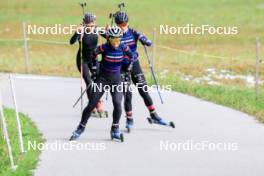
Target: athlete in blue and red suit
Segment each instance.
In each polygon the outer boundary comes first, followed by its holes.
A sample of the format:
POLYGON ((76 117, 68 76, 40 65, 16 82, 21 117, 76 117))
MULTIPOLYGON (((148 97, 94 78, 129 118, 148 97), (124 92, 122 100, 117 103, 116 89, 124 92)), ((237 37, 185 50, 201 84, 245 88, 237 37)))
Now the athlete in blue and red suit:
POLYGON ((111 129, 111 138, 115 138, 123 141, 123 134, 119 130, 119 121, 121 116, 122 110, 121 104, 123 95, 122 91, 118 90, 118 86, 121 85, 121 78, 120 71, 121 73, 121 68, 125 59, 129 62, 126 69, 128 71, 131 69, 134 56, 129 47, 121 43, 121 40, 123 32, 120 28, 116 26, 117 27, 112 27, 108 28, 107 33, 107 43, 104 44, 97 47, 94 53, 94 59, 98 54, 102 54, 102 60, 100 64, 100 71, 98 77, 95 81, 96 86, 93 86, 93 92, 90 99, 88 104, 82 113, 82 117, 80 122, 77 128, 73 133, 70 140, 74 140, 80 137, 80 136, 84 131, 85 127, 93 109, 95 108, 97 102, 103 95, 105 91, 104 87, 110 87, 110 91, 114 108, 113 113, 113 121, 111 129))
MULTIPOLYGON (((131 77, 132 81, 137 87, 140 95, 143 99, 146 106, 149 111, 151 119, 154 123, 160 124, 162 125, 167 124, 169 123, 164 120, 157 114, 156 109, 150 96, 148 92, 147 85, 147 83, 139 61, 137 49, 137 45, 138 41, 140 41, 142 45, 150 46, 153 44, 152 43, 147 37, 133 29, 128 26, 128 16, 125 12, 121 11, 117 11, 114 16, 116 25, 121 28, 123 32, 123 36, 120 42, 130 47, 129 48, 135 56, 132 69, 131 70, 131 77)), ((128 90, 125 94, 125 100, 124 104, 125 108, 127 121, 126 122, 126 128, 127 128, 129 132, 133 125, 132 110, 132 92, 128 90)), ((125 75, 126 76, 121 76, 127 80, 128 80, 127 76, 127 72, 124 71, 125 75)))

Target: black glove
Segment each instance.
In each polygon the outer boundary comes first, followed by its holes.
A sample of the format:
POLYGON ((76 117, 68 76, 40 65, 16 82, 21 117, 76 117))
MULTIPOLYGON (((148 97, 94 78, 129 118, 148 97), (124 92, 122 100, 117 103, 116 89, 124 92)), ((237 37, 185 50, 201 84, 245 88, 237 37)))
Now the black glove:
POLYGON ((121 74, 121 78, 123 82, 130 82, 131 80, 130 72, 125 72, 121 74))
POLYGON ((131 72, 133 66, 133 62, 131 62, 126 69, 126 72, 131 72))

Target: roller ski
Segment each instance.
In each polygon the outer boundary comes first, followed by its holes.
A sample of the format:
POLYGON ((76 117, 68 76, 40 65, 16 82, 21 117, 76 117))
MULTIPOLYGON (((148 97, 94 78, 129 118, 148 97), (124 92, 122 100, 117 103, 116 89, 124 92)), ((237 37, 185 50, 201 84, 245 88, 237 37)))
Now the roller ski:
POLYGON ((91 116, 95 118, 108 118, 108 112, 107 111, 103 111, 97 112, 95 111, 91 113, 91 116))
POLYGON ((69 140, 72 141, 79 139, 80 135, 84 132, 85 128, 84 126, 80 124, 77 128, 73 133, 69 140))
POLYGON ((124 142, 124 138, 123 134, 119 131, 119 126, 117 125, 113 125, 111 128, 111 133, 110 131, 111 139, 114 140, 118 140, 122 142, 124 142))
POLYGON ((153 117, 148 117, 147 119, 150 124, 156 124, 170 127, 175 128, 175 126, 174 122, 170 121, 171 122, 168 122, 157 116, 151 116, 153 117))
POLYGON ((98 118, 99 116, 98 112, 97 111, 93 111, 92 113, 91 111, 91 117, 98 118))
POLYGON ((105 110, 98 112, 99 118, 108 118, 108 111, 103 111, 105 110))
POLYGON ((127 118, 126 120, 126 124, 125 128, 126 128, 128 133, 130 133, 132 128, 133 128, 133 124, 134 124, 133 118, 127 118))

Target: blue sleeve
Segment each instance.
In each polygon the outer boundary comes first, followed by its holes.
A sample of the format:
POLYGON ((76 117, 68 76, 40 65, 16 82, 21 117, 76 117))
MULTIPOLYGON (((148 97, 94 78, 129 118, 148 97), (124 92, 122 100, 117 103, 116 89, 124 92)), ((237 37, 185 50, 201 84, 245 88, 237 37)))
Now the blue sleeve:
POLYGON ((105 51, 105 45, 103 44, 101 45, 100 45, 94 50, 93 55, 93 60, 97 60, 96 59, 99 54, 103 54, 105 51))
POLYGON ((124 54, 124 58, 128 58, 127 59, 129 63, 133 61, 134 60, 134 56, 130 49, 127 45, 123 44, 122 43, 122 47, 124 54))
POLYGON ((133 29, 131 29, 133 33, 133 35, 137 42, 138 40, 143 44, 141 45, 151 46, 152 44, 151 40, 150 40, 144 35, 140 33, 133 29))

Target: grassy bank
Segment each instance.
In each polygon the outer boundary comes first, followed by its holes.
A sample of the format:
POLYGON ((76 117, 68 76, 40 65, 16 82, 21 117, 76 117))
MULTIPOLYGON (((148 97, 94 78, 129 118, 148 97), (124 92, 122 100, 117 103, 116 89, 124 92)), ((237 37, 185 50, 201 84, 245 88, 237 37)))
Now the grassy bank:
MULTIPOLYGON (((196 76, 200 74, 205 69, 209 67, 214 67, 218 69, 226 69, 234 71, 238 74, 246 74, 254 72, 255 58, 255 37, 259 35, 261 42, 264 37, 263 29, 264 23, 263 2, 260 0, 244 1, 238 0, 232 0, 228 1, 224 0, 163 0, 143 1, 137 0, 133 1, 123 0, 126 4, 128 13, 130 17, 130 26, 144 33, 152 40, 152 29, 157 27, 157 44, 163 46, 180 49, 186 51, 186 53, 161 48, 157 48, 156 56, 158 65, 157 69, 161 71, 165 69, 169 70, 171 74, 175 74, 176 70, 196 76), (213 26, 231 27, 233 26, 238 27, 238 35, 187 35, 159 34, 159 29, 160 25, 167 25, 173 27, 179 27, 184 26, 191 23, 195 26, 199 26, 207 24, 213 26), (223 59, 211 57, 204 57, 203 53, 214 55, 227 57, 223 59), (202 53, 202 55, 194 55, 191 53, 202 53)), ((67 25, 72 24, 80 24, 82 17, 82 13, 78 3, 71 0, 57 1, 52 1, 17 0, 13 1, 0 1, 0 39, 13 39, 22 38, 22 23, 24 20, 28 24, 40 26, 53 26, 57 24, 67 25)), ((75 68, 75 57, 77 46, 50 44, 33 41, 29 41, 29 57, 31 69, 31 73, 74 76, 78 75, 75 68)), ((23 42, 17 42, 9 40, 5 41, 0 40, 0 71, 9 72, 25 72, 23 56, 24 58, 23 42)), ((111 0, 90 0, 87 10, 95 13, 97 17, 97 22, 98 26, 104 26, 111 21, 108 18, 109 13, 117 10, 117 1, 111 0)), ((67 42, 71 36, 70 34, 60 35, 36 35, 30 34, 29 38, 51 41, 60 41, 67 42)), ((260 66, 261 77, 264 79, 264 66, 260 66)), ((260 55, 264 54, 264 47, 260 47, 260 55)))
MULTIPOLYGON (((15 117, 15 113, 13 110, 9 109, 5 109, 4 113, 7 121, 8 131, 12 146, 15 165, 18 165, 17 170, 13 171, 10 166, 10 162, 8 156, 7 147, 2 135, 0 137, 0 176, 27 176, 32 175, 32 171, 36 166, 40 152, 41 151, 35 150, 30 150, 23 154, 20 153, 20 149, 19 147, 17 131, 15 117)), ((29 117, 21 113, 20 114, 21 124, 23 133, 24 145, 26 151, 27 147, 28 141, 32 141, 41 142, 42 140, 41 134, 39 132, 35 125, 29 118, 29 117)))
POLYGON ((260 96, 258 100, 256 100, 255 91, 253 88, 232 87, 228 86, 223 86, 203 85, 195 84, 190 82, 184 81, 176 77, 169 77, 169 76, 165 78, 159 79, 161 84, 168 85, 172 85, 172 89, 179 92, 190 95, 209 101, 235 109, 246 113, 256 117, 260 122, 264 122, 264 90, 262 89, 260 93, 260 96))

